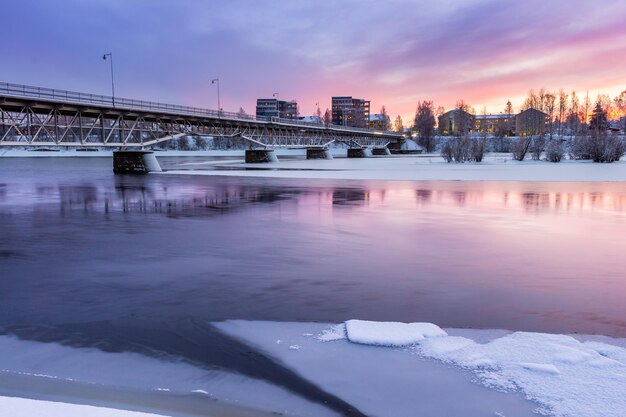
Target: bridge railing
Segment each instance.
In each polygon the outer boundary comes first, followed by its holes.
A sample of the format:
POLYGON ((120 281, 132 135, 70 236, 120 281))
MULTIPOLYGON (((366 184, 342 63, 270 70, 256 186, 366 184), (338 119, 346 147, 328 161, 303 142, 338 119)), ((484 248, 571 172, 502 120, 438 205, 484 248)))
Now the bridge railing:
POLYGON ((386 134, 390 132, 376 131, 365 128, 359 128, 340 125, 315 123, 294 119, 251 115, 186 106, 108 96, 95 94, 84 93, 40 87, 0 82, 0 94, 13 97, 26 98, 35 98, 77 104, 91 104, 109 106, 120 109, 161 111, 194 116, 223 118, 241 121, 251 121, 270 122, 308 127, 324 127, 329 129, 372 134, 386 134))

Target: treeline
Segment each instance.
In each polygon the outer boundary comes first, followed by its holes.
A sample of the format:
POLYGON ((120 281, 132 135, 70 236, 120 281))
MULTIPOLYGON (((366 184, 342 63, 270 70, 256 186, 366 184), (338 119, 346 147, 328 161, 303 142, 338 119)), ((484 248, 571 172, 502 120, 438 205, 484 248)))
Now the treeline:
MULTIPOLYGON (((416 135, 416 140, 429 154, 439 149, 443 158, 449 162, 481 161, 485 151, 510 152, 515 160, 523 161, 529 153, 537 161, 544 155, 546 160, 559 163, 566 155, 575 160, 592 160, 596 162, 613 162, 618 160, 624 155, 626 148, 623 137, 619 136, 619 130, 626 132, 626 91, 613 98, 604 94, 598 95, 593 103, 587 94, 582 98, 574 91, 567 93, 562 89, 557 92, 543 89, 530 90, 519 111, 535 109, 546 113, 545 125, 540 133, 527 137, 506 138, 512 130, 513 117, 509 117, 507 121, 500 120, 489 136, 486 130, 470 136, 472 119, 467 115, 476 113, 473 107, 463 100, 458 100, 454 109, 462 110, 457 116, 456 122, 462 127, 452 136, 442 139, 438 134, 437 127, 438 119, 445 111, 442 106, 436 107, 431 99, 418 102, 412 128, 416 135)), ((501 114, 514 116, 514 108, 508 100, 501 114)), ((481 113, 486 116, 486 109, 481 113)))

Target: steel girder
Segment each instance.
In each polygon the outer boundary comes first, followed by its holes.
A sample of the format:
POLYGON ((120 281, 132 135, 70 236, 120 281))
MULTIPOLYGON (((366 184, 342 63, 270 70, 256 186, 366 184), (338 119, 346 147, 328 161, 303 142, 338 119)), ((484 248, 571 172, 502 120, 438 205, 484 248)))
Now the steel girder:
POLYGON ((333 142, 341 142, 355 146, 385 146, 389 143, 402 140, 401 135, 329 126, 266 122, 238 118, 203 117, 157 112, 117 109, 100 106, 45 102, 22 98, 0 97, 0 146, 22 146, 45 147, 55 146, 74 147, 147 147, 183 136, 241 138, 247 140, 251 147, 324 147, 333 142))

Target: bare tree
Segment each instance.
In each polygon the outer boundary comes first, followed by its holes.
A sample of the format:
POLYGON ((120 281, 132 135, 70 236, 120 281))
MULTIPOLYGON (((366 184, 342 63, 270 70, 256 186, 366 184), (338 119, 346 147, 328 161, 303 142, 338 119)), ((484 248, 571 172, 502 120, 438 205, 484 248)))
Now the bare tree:
POLYGON ((579 99, 575 91, 572 90, 569 110, 567 118, 567 125, 570 134, 577 135, 579 132, 581 121, 580 104, 579 99))
POLYGON ((543 98, 544 105, 543 107, 545 112, 548 116, 548 120, 549 132, 550 139, 552 139, 553 135, 554 114, 555 110, 555 102, 556 98, 555 95, 549 92, 545 92, 543 98))
POLYGON ((246 112, 243 107, 240 107, 239 111, 237 113, 237 117, 244 119, 248 117, 248 116, 246 112))
POLYGON ((566 94, 562 88, 559 92, 558 111, 558 115, 559 113, 558 119, 559 123, 558 124, 558 134, 561 139, 563 132, 563 125, 565 121, 568 102, 568 94, 566 94))
POLYGON ((425 101, 418 102, 415 116, 414 127, 418 135, 418 144, 425 148, 426 152, 430 153, 434 151, 435 145, 434 137, 435 119, 433 108, 434 108, 433 101, 425 101))
POLYGON ((615 97, 614 101, 615 103, 615 107, 617 110, 618 116, 622 122, 622 126, 621 127, 626 134, 626 90, 621 92, 619 96, 615 97))
POLYGON ((588 126, 590 112, 591 110, 591 102, 587 91, 583 104, 582 109, 581 109, 583 113, 582 114, 581 121, 584 126, 588 126))
POLYGON ((395 118, 393 130, 396 132, 402 132, 404 128, 402 119, 400 115, 399 115, 395 118))
POLYGON ((390 130, 390 119, 388 115, 388 113, 385 106, 383 105, 380 110, 380 114, 382 117, 381 126, 382 130, 386 131, 390 130))
POLYGON ((332 115, 331 111, 327 108, 325 111, 323 118, 323 123, 327 125, 333 124, 332 123, 332 115))

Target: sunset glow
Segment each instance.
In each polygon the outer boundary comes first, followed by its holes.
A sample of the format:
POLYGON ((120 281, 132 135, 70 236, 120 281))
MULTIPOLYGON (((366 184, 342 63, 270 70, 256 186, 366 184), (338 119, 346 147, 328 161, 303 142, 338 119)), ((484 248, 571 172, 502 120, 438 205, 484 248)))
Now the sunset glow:
POLYGON ((626 5, 620 1, 593 2, 572 0, 510 2, 489 0, 453 1, 329 2, 274 2, 269 5, 253 1, 208 2, 196 1, 66 1, 44 2, 29 0, 4 3, 4 14, 15 18, 5 21, 5 45, 12 53, 2 55, 3 81, 107 94, 109 86, 108 69, 99 57, 108 50, 115 54, 117 88, 121 96, 217 108, 216 93, 209 80, 219 76, 222 87, 222 107, 228 110, 254 112, 255 99, 279 92, 281 98, 298 100, 302 114, 313 114, 317 102, 323 113, 333 95, 349 95, 371 99, 373 113, 385 105, 392 116, 399 114, 407 121, 413 114, 418 100, 432 100, 448 109, 461 97, 475 108, 501 113, 508 98, 518 110, 529 88, 576 90, 579 96, 605 94, 614 97, 626 88, 626 5), (19 29, 26 15, 30 24, 27 31, 19 29), (61 53, 50 45, 65 45, 61 53))

